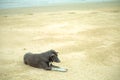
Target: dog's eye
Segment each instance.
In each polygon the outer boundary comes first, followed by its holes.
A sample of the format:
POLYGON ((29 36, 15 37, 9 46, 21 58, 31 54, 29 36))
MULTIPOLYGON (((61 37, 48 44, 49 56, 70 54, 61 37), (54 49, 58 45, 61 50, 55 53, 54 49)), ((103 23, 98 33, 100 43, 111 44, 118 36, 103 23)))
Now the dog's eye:
POLYGON ((55 58, 57 56, 55 55, 51 57, 55 58))

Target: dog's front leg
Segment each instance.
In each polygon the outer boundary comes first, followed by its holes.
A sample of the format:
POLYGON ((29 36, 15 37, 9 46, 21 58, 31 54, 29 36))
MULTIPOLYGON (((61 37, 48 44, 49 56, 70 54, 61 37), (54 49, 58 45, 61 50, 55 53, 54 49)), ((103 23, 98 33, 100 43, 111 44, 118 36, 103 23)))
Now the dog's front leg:
POLYGON ((58 66, 56 66, 51 63, 50 66, 54 68, 61 68, 58 66))
POLYGON ((49 65, 45 62, 40 63, 42 64, 42 68, 46 70, 51 70, 53 68, 51 66, 47 66, 49 65))

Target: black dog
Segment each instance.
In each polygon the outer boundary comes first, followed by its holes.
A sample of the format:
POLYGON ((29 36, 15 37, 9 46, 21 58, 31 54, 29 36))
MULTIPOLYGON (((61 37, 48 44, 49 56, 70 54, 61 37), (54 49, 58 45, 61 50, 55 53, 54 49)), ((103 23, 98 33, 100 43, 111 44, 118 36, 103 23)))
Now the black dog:
POLYGON ((58 67, 51 64, 53 63, 50 62, 55 62, 59 63, 60 61, 58 57, 58 54, 56 53, 59 53, 54 50, 49 50, 49 51, 41 53, 42 54, 38 54, 26 53, 24 56, 24 63, 31 66, 38 68, 41 68, 47 70, 51 70, 53 66, 54 67, 58 67))

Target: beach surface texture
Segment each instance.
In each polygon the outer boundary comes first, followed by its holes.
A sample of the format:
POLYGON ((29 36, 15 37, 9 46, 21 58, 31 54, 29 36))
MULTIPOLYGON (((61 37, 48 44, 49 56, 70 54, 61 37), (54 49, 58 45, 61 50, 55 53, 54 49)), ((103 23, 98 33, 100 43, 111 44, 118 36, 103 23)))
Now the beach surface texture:
POLYGON ((85 3, 65 4, 49 6, 23 7, 18 8, 14 8, 0 9, 0 80, 120 80, 120 6, 118 1, 114 1, 112 2, 98 2, 92 3, 94 2, 85 3), (62 67, 69 70, 66 72, 48 71, 41 69, 31 67, 23 63, 23 55, 27 52, 32 52, 37 53, 46 51, 52 49, 53 49, 59 52, 59 57, 62 63, 52 63, 58 66, 62 67))

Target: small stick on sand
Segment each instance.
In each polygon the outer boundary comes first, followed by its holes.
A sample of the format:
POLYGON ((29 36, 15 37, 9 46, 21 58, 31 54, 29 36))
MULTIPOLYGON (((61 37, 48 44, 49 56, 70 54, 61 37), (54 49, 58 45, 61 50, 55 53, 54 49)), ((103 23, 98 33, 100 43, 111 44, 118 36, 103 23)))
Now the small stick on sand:
POLYGON ((56 68, 52 67, 52 71, 55 71, 66 72, 68 71, 68 69, 62 68, 56 68))

